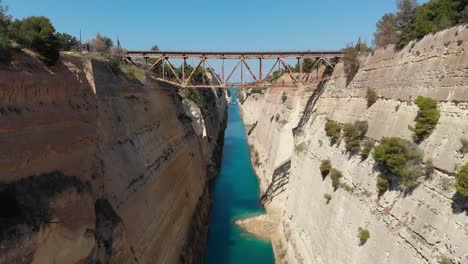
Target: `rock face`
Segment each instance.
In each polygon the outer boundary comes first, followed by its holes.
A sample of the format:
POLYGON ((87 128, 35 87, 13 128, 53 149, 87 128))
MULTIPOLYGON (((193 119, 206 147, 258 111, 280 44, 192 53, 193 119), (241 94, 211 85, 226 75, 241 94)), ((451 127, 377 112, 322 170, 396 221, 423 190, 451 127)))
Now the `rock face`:
POLYGON ((247 124, 259 122, 249 138, 256 161, 256 168, 268 213, 278 215, 281 220, 273 238, 275 254, 279 263, 428 263, 437 263, 443 255, 456 263, 468 263, 468 202, 455 193, 454 183, 458 165, 468 162, 468 155, 459 153, 461 138, 468 138, 468 29, 463 25, 425 37, 421 41, 411 43, 401 51, 395 51, 393 47, 377 50, 362 60, 362 66, 352 82, 347 86, 342 64, 338 64, 330 81, 314 86, 294 90, 270 89, 264 94, 251 94, 241 107, 244 120, 247 124), (367 121, 369 126, 366 137, 378 142, 384 137, 401 137, 411 140, 412 132, 407 128, 414 125, 418 108, 413 101, 420 95, 437 99, 441 117, 433 133, 419 145, 424 154, 424 162, 433 161, 435 172, 428 179, 421 179, 417 187, 410 193, 394 188, 379 196, 375 181, 380 173, 372 156, 363 161, 359 155, 353 156, 346 152, 343 140, 332 145, 323 128, 328 118, 343 124, 361 120, 367 121), (334 191, 329 177, 323 179, 319 169, 322 160, 330 159, 334 168, 343 172, 342 187, 334 191), (376 103, 368 108, 366 94, 368 88, 375 89, 379 97, 376 103), (359 245, 358 227, 369 229, 370 239, 363 245, 359 245), (328 204, 323 194, 331 194, 332 198, 328 204), (289 172, 284 172, 285 164, 290 161, 289 172), (283 92, 288 97, 282 102, 283 92))
POLYGON ((205 89, 191 92, 203 103, 204 113, 194 117, 193 113, 201 113, 199 107, 190 101, 186 91, 160 83, 148 75, 145 85, 129 78, 122 73, 113 73, 107 63, 64 55, 58 65, 48 68, 26 53, 15 54, 15 66, 0 66, 0 181, 0 197, 10 205, 0 213, 0 263, 198 263, 202 262, 210 203, 210 196, 207 186, 209 179, 216 176, 219 166, 227 117, 227 103, 225 90, 205 89))

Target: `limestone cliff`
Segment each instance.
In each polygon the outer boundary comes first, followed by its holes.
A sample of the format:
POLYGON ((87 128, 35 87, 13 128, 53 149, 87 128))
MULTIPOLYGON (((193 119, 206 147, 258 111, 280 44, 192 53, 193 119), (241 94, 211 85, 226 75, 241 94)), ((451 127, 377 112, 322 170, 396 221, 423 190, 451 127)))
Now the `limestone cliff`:
POLYGON ((2 203, 0 234, 0 263, 200 263, 203 258, 203 249, 206 236, 210 200, 207 182, 217 174, 227 118, 226 91, 207 89, 191 92, 203 105, 203 111, 192 102, 186 91, 160 83, 149 74, 144 84, 112 69, 106 62, 65 55, 56 66, 46 67, 27 52, 16 53, 13 65, 0 66, 0 192, 2 203))
POLYGON ((468 263, 468 230, 467 201, 456 194, 454 184, 457 166, 468 162, 468 155, 458 152, 461 146, 460 138, 468 136, 468 29, 464 25, 424 37, 421 41, 411 43, 401 51, 396 51, 392 46, 378 50, 362 59, 361 69, 347 87, 342 63, 336 66, 330 81, 313 86, 294 89, 271 89, 262 94, 251 94, 241 107, 244 120, 248 125, 258 122, 249 139, 253 153, 267 211, 279 224, 272 238, 278 263, 325 263, 329 264, 350 263, 436 263, 443 255, 456 263, 468 263), (361 120, 368 121, 369 128, 365 136, 378 142, 384 137, 393 136, 411 139, 412 132, 407 128, 414 125, 418 108, 413 101, 420 95, 437 99, 441 117, 433 133, 418 146, 424 151, 424 162, 432 161, 436 170, 432 176, 424 180, 409 194, 393 188, 380 197, 376 185, 376 180, 379 173, 372 157, 362 161, 360 156, 353 156, 346 152, 344 141, 332 145, 324 130, 327 118, 343 124, 361 120), (329 178, 322 178, 319 168, 322 160, 330 159, 334 167, 343 172, 343 187, 334 191, 329 178), (368 88, 375 89, 379 97, 376 103, 368 108, 365 94, 368 88), (370 238, 362 247, 357 236, 359 227, 369 229, 370 238), (332 198, 328 204, 323 194, 331 194, 332 198))

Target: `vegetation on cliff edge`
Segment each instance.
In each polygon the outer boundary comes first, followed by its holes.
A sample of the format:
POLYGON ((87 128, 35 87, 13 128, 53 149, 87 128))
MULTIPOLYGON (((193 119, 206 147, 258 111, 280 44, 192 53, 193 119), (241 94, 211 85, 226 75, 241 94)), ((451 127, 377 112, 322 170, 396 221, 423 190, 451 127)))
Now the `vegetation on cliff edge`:
POLYGON ((435 0, 429 1, 423 5, 419 5, 416 0, 397 0, 397 10, 396 14, 385 14, 377 23, 377 29, 374 35, 374 44, 378 47, 383 47, 390 44, 395 44, 397 48, 402 48, 415 39, 420 39, 429 33, 433 33, 460 24, 468 22, 468 0, 435 0))

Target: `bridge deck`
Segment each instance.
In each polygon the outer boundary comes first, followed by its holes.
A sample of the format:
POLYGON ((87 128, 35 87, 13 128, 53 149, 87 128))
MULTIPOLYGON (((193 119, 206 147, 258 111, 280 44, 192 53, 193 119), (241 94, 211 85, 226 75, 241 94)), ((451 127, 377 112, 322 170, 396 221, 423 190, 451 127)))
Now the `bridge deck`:
POLYGON ((163 57, 176 58, 194 58, 192 57, 211 59, 209 58, 224 59, 260 59, 293 58, 339 58, 343 57, 343 52, 337 51, 127 51, 127 56, 130 57, 157 58, 163 57))

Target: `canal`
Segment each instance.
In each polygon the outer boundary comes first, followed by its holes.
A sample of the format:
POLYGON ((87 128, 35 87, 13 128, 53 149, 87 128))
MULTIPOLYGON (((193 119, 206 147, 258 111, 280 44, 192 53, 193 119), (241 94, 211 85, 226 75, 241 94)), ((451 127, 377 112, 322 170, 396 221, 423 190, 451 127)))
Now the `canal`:
MULTIPOLYGON (((270 242, 258 239, 242 231, 235 223, 237 219, 266 212, 259 201, 259 188, 258 181, 251 164, 250 155, 246 132, 241 119, 239 105, 231 104, 228 109, 229 113, 227 129, 226 128, 221 170, 212 187, 212 196, 214 201, 211 212, 206 257, 206 264, 235 264, 239 263, 246 264, 270 264, 274 263, 273 250, 270 242)), ((235 91, 231 90, 233 101, 237 101, 235 97, 235 91)))

